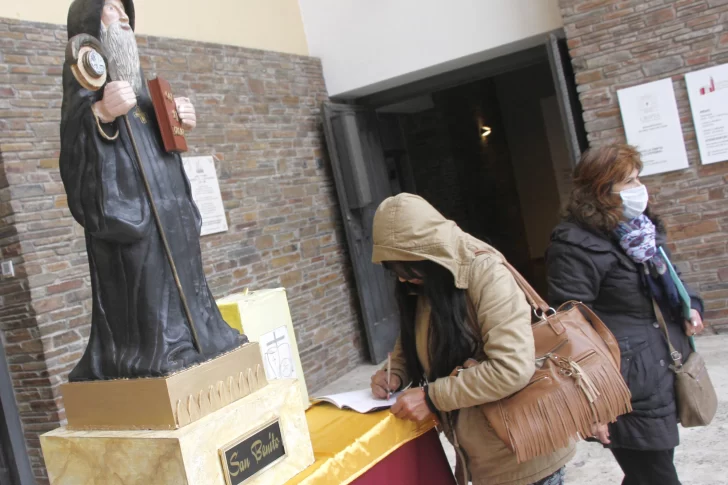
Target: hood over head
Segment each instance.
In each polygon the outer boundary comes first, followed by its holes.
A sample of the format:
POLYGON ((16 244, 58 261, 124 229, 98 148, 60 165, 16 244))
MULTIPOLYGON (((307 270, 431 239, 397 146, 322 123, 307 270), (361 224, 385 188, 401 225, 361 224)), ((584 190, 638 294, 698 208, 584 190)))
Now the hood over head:
POLYGON ((469 283, 471 265, 476 251, 486 249, 496 252, 486 244, 461 230, 455 222, 447 219, 422 197, 405 193, 384 200, 375 213, 373 224, 373 249, 372 262, 379 264, 386 261, 418 261, 429 260, 446 268, 454 275, 456 287, 466 289, 469 283))
MULTIPOLYGON (((79 34, 88 34, 100 40, 101 34, 101 17, 105 0, 74 0, 69 9, 67 21, 67 30, 69 39, 79 34)), ((135 30, 135 17, 133 0, 121 0, 127 14, 131 28, 135 30)))

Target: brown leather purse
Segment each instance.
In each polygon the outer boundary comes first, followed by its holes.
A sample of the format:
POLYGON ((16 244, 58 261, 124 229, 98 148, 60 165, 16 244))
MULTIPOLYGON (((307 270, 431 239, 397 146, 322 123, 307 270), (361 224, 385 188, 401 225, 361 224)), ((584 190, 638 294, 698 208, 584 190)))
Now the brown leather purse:
POLYGON ((510 270, 533 309, 536 321, 532 324, 536 353, 536 371, 526 387, 505 399, 480 406, 496 434, 516 455, 519 463, 565 448, 571 441, 592 436, 592 425, 614 422, 618 416, 631 412, 631 395, 620 373, 620 351, 615 337, 592 310, 580 302, 568 302, 557 310, 552 309, 511 265, 503 259, 503 263, 510 270))

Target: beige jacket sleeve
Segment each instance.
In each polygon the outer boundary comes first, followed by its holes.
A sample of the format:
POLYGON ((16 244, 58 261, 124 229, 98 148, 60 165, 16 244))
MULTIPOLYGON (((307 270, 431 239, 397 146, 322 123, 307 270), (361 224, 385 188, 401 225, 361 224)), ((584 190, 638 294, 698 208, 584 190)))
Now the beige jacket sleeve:
POLYGON ((529 381, 535 371, 535 347, 531 324, 531 308, 513 277, 497 256, 488 256, 476 258, 473 264, 468 294, 475 307, 480 327, 486 360, 478 365, 463 371, 456 377, 440 378, 430 385, 429 395, 434 405, 440 410, 445 412, 475 406, 502 399, 522 389, 529 381))
MULTIPOLYGON (((399 337, 398 337, 391 355, 391 373, 400 378, 402 388, 406 387, 410 383, 411 379, 408 375, 406 362, 399 337)), ((382 370, 386 370, 387 364, 385 363, 382 370)))

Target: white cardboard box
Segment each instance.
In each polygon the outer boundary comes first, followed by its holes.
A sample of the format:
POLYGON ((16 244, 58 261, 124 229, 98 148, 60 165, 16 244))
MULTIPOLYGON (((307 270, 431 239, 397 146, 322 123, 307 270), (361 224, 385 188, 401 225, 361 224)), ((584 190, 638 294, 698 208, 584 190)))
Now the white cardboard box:
POLYGON ((234 294, 218 300, 217 303, 226 322, 246 334, 250 341, 259 342, 267 379, 270 380, 294 378, 298 380, 305 410, 310 406, 308 393, 300 358, 285 289, 278 288, 234 294))

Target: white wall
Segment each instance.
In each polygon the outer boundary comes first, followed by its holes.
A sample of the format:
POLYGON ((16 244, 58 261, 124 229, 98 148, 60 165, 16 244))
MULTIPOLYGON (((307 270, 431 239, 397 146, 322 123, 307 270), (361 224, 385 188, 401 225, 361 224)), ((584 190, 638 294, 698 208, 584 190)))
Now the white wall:
MULTIPOLYGON (((308 54, 303 25, 297 0, 206 0, 202 2, 194 0, 135 0, 136 22, 136 32, 142 34, 225 44, 304 55, 308 54)), ((66 25, 68 10, 72 0, 0 0, 0 17, 66 25)))
POLYGON ((327 88, 331 96, 353 97, 372 93, 493 58, 545 42, 544 34, 563 27, 557 0, 299 0, 310 54, 322 59, 327 88))

